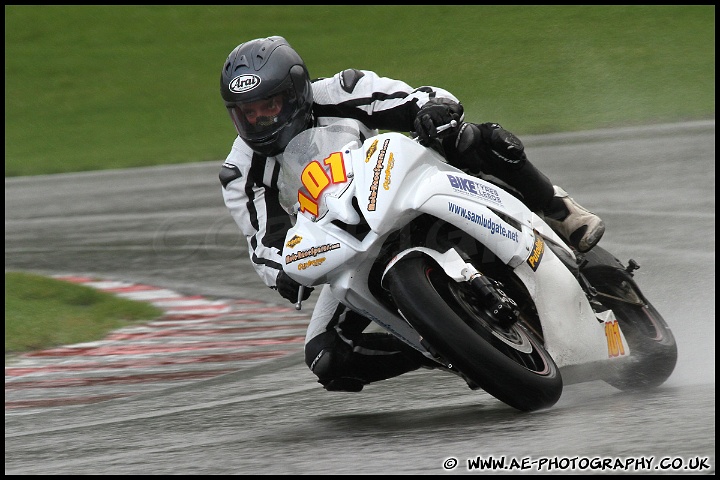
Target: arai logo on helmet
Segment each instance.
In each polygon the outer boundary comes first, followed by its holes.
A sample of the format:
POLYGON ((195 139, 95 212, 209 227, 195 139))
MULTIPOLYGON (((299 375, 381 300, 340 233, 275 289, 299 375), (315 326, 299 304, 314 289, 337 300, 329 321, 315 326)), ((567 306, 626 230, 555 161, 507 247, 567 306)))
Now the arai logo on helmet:
POLYGON ((236 93, 243 93, 251 90, 255 88, 260 85, 261 81, 260 77, 256 75, 250 74, 244 74, 239 76, 232 79, 229 84, 229 88, 231 92, 236 93))

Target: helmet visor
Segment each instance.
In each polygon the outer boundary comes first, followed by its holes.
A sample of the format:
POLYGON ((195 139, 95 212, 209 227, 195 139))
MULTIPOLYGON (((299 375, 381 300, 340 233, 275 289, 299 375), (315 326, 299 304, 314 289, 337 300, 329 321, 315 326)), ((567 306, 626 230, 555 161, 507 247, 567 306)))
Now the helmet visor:
POLYGON ((293 114, 298 108, 296 98, 291 89, 287 89, 282 92, 260 100, 237 103, 232 106, 228 106, 229 113, 240 137, 246 140, 255 141, 261 141, 270 137, 279 131, 293 118, 293 114))

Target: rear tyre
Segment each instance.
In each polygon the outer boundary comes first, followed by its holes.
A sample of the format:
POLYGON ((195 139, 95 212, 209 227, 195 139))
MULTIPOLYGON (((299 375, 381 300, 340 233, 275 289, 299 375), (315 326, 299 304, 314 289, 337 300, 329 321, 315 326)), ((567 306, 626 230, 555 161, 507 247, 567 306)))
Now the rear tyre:
POLYGON ((643 295, 632 276, 616 258, 597 245, 585 255, 586 265, 582 268, 582 273, 598 293, 593 300, 598 305, 595 310, 612 310, 622 330, 629 345, 631 353, 630 361, 605 382, 621 390, 641 390, 659 386, 667 380, 674 370, 677 360, 677 345, 670 328, 661 315, 643 295))
POLYGON ((418 256, 403 259, 394 265, 386 277, 387 285, 401 313, 431 347, 432 351, 497 399, 521 411, 532 411, 550 407, 556 403, 562 394, 563 385, 560 373, 554 361, 538 339, 519 322, 507 327, 502 327, 495 322, 485 309, 475 291, 467 282, 458 283, 448 277, 432 260, 425 256, 418 256))

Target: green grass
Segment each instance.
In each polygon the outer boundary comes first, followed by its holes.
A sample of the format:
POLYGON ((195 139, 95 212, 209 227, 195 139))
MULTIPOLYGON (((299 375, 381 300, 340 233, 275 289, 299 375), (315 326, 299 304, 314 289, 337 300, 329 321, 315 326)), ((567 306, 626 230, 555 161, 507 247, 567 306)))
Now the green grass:
POLYGON ((102 338, 110 331, 135 323, 152 320, 162 315, 162 311, 149 303, 132 301, 109 294, 87 286, 78 285, 56 279, 20 272, 5 272, 5 354, 6 362, 16 354, 64 345, 97 340, 102 338))
POLYGON ((225 159, 235 134, 219 95, 220 68, 231 49, 245 40, 280 33, 303 55, 313 77, 329 76, 345 68, 372 69, 385 76, 400 78, 413 86, 432 85, 448 89, 463 101, 470 121, 496 121, 522 135, 715 117, 715 5, 681 6, 301 6, 25 6, 5 6, 5 177, 225 159))

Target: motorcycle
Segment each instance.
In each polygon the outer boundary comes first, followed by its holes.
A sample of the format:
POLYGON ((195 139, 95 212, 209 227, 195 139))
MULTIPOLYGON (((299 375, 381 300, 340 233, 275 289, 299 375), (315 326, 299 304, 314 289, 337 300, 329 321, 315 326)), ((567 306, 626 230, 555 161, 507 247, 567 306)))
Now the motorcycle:
POLYGON ((303 286, 329 285, 334 296, 349 308, 365 316, 450 372, 520 412, 550 408, 560 399, 564 385, 601 380, 621 390, 647 389, 662 384, 673 372, 677 358, 676 340, 666 322, 643 294, 632 276, 639 265, 631 259, 627 266, 598 245, 585 255, 572 250, 538 215, 530 211, 511 190, 499 183, 469 175, 449 165, 438 152, 401 133, 388 132, 362 140, 355 122, 345 120, 326 126, 309 129, 294 138, 285 150, 280 179, 282 205, 296 218, 283 246, 284 271, 303 286))

